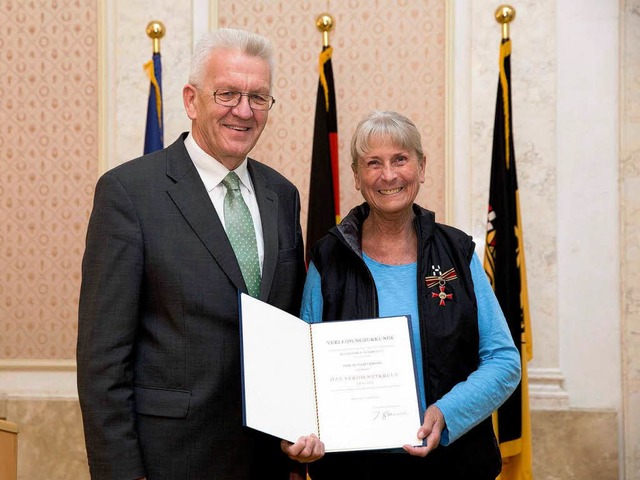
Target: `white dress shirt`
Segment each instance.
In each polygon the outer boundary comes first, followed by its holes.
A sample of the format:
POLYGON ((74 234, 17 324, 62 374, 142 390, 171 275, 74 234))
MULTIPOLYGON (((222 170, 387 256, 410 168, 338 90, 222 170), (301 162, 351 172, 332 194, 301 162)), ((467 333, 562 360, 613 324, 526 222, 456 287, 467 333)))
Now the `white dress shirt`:
MULTIPOLYGON (((205 152, 195 141, 190 132, 184 142, 186 148, 203 182, 216 211, 226 231, 223 209, 226 188, 221 182, 230 171, 216 159, 205 152)), ((241 194, 250 211, 255 229, 260 268, 262 273, 264 257, 264 240, 260 213, 252 182, 247 167, 247 158, 233 171, 239 176, 241 194)))

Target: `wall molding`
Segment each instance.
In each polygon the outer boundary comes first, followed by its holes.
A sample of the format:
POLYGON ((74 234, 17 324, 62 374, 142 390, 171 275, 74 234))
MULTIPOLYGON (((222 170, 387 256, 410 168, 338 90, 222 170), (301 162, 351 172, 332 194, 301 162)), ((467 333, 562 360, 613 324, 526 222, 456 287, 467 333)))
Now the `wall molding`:
MULTIPOLYGON (((77 399, 76 368, 76 360, 58 360, 0 359, 0 397, 13 398, 54 398, 77 399)), ((559 368, 533 368, 528 371, 530 406, 532 410, 564 410, 569 408, 569 395, 564 386, 565 377, 559 368)))
POLYGON ((60 360, 0 359, 0 397, 6 398, 61 399, 78 399, 76 377, 76 360, 60 360))
POLYGON ((116 41, 116 2, 103 0, 99 4, 98 13, 99 17, 98 26, 99 30, 98 35, 98 118, 99 139, 98 144, 98 174, 102 174, 111 167, 109 159, 113 157, 117 126, 115 121, 116 115, 115 105, 117 77, 116 70, 116 60, 113 46, 116 41))
POLYGON ((533 410, 564 410, 569 408, 570 404, 569 399, 569 395, 564 386, 565 376, 559 368, 531 368, 528 372, 530 408, 533 410))
POLYGON ((218 28, 218 0, 192 0, 192 27, 193 31, 192 46, 193 48, 198 41, 206 32, 214 30, 218 28))
MULTIPOLYGON (((445 222, 470 233, 472 229, 471 210, 471 168, 472 164, 471 151, 471 133, 470 129, 471 117, 471 9, 469 0, 446 1, 446 74, 445 145, 445 222)), ((476 250, 482 259, 483 248, 477 246, 484 242, 484 238, 474 238, 477 244, 476 250)))

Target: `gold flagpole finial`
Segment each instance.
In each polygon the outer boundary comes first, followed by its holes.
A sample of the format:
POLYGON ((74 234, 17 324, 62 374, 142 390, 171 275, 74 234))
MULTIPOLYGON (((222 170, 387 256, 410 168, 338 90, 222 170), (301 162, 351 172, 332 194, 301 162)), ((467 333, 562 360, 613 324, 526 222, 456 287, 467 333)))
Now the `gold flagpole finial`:
POLYGON ((166 31, 164 24, 161 21, 154 20, 149 22, 146 29, 147 36, 153 40, 153 53, 160 53, 160 39, 165 35, 166 31))
POLYGON ((516 15, 516 11, 512 6, 504 4, 499 7, 495 12, 495 17, 496 21, 502 25, 502 37, 504 40, 509 39, 510 35, 510 23, 515 20, 516 15))
POLYGON ((334 27, 334 21, 332 16, 326 13, 319 15, 316 19, 316 25, 317 29, 323 33, 323 46, 327 48, 330 44, 329 39, 329 33, 334 27))

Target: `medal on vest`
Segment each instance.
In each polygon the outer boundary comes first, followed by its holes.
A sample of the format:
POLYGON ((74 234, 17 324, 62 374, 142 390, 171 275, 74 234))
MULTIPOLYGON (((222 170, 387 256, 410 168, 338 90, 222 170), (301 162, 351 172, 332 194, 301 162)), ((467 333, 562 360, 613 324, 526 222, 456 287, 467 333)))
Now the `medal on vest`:
POLYGON ((446 293, 446 283, 458 278, 454 268, 452 268, 442 273, 439 265, 437 266, 432 266, 433 275, 425 277, 425 281, 427 288, 439 287, 439 292, 432 292, 431 294, 432 298, 439 298, 439 306, 445 306, 445 300, 453 300, 453 293, 446 293))

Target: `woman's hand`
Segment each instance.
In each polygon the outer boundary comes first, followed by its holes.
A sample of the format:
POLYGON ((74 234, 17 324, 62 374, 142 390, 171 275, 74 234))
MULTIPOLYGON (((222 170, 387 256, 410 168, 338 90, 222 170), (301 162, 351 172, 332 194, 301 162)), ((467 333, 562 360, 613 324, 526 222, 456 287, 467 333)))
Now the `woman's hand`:
POLYGON ((415 447, 410 445, 404 445, 403 449, 412 455, 417 456, 424 457, 438 446, 440 442, 442 432, 445 427, 445 420, 443 415, 439 408, 434 405, 430 405, 427 409, 424 416, 424 420, 423 424, 418 431, 418 438, 422 439, 426 439, 426 446, 415 447))

